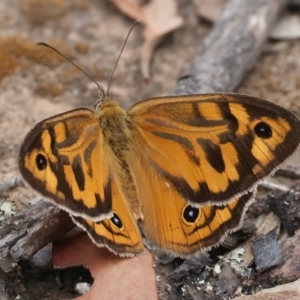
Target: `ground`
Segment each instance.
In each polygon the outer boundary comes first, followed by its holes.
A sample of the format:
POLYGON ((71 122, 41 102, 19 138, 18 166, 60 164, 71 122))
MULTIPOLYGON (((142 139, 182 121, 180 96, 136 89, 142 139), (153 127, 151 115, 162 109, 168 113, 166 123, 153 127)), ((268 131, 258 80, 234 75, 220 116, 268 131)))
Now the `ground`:
MULTIPOLYGON (((19 173, 17 165, 18 150, 23 139, 30 128, 39 121, 47 117, 79 107, 92 108, 99 93, 96 85, 68 62, 49 50, 36 45, 37 42, 48 42, 73 60, 105 88, 132 21, 123 15, 108 1, 67 1, 51 0, 46 2, 37 0, 22 0, 17 2, 5 0, 0 3, 1 28, 0 41, 0 58, 2 63, 0 74, 0 183, 18 177, 19 173)), ((189 0, 179 0, 179 13, 184 17, 185 23, 181 28, 166 37, 155 52, 151 65, 152 79, 147 83, 142 79, 139 67, 139 52, 142 42, 142 29, 139 25, 134 29, 128 41, 111 83, 111 93, 126 108, 140 100, 152 97, 168 95, 174 89, 177 79, 188 65, 212 26, 198 19, 189 0)), ((298 99, 300 91, 300 44, 296 41, 268 41, 254 68, 244 79, 236 91, 264 98, 284 106, 300 116, 300 103, 298 99)), ((28 188, 20 188, 9 191, 9 199, 15 202, 19 211, 35 199, 35 194, 28 188)), ((36 283, 36 277, 30 275, 21 277, 27 289, 36 283)), ((25 262, 18 267, 26 274, 32 274, 36 272, 25 262)), ((55 278, 55 271, 48 270, 40 278, 41 282, 47 282, 47 276, 55 278)), ((53 284, 42 285, 45 295, 52 295, 53 284)), ((59 297, 73 297, 70 292, 59 297)), ((295 155, 295 163, 300 155, 295 155)))

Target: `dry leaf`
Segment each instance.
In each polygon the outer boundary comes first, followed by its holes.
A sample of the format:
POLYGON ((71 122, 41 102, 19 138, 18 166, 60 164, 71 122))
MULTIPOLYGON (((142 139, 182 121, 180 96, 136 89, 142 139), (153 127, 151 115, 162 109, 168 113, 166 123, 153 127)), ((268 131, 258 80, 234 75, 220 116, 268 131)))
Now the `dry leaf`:
POLYGON ((145 25, 144 36, 144 43, 141 50, 141 69, 144 79, 149 79, 150 75, 149 66, 153 51, 164 35, 180 27, 183 23, 183 19, 178 14, 176 0, 164 0, 166 1, 152 0, 145 5, 141 6, 138 0, 110 0, 125 14, 134 20, 138 20, 145 25))
POLYGON ((298 15, 286 15, 277 21, 269 37, 273 39, 279 40, 298 39, 300 36, 300 19, 298 15))
POLYGON ((143 299, 148 300, 157 299, 156 276, 153 267, 153 262, 151 254, 147 251, 146 253, 134 258, 122 258, 117 256, 110 252, 105 248, 98 248, 93 244, 86 234, 82 233, 69 239, 56 242, 53 247, 53 266, 59 268, 64 268, 76 265, 83 265, 89 269, 94 280, 89 292, 75 299, 78 300, 95 300, 116 299, 120 300, 124 299, 143 299))
POLYGON ((202 18, 208 21, 213 23, 217 21, 220 17, 223 11, 226 4, 227 4, 228 0, 193 0, 193 2, 196 8, 197 14, 202 18))

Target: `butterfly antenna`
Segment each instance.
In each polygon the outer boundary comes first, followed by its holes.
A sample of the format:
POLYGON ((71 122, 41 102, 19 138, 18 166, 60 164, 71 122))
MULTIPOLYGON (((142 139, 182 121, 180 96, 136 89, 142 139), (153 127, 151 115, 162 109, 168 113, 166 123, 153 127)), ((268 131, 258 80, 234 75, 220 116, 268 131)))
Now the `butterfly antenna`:
POLYGON ((114 67, 110 77, 107 89, 107 95, 109 95, 109 91, 114 74, 119 61, 126 44, 131 33, 136 24, 140 23, 139 22, 137 19, 132 25, 128 32, 125 40, 122 47, 117 59, 117 60, 114 67))
POLYGON ((82 69, 67 57, 55 48, 43 42, 40 42, 36 44, 39 45, 47 47, 51 49, 60 55, 68 61, 74 66, 87 76, 88 78, 96 84, 102 94, 103 98, 105 94, 105 92, 102 87, 98 84, 96 80, 95 80, 82 69))

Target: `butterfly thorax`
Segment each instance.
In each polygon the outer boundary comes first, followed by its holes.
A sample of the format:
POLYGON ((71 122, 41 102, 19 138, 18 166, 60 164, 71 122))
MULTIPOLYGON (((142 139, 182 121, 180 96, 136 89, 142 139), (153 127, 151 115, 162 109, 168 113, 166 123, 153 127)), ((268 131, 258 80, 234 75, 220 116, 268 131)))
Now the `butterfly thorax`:
POLYGON ((115 158, 113 163, 114 173, 128 199, 130 199, 131 208, 134 210, 137 216, 142 215, 139 211, 139 207, 137 194, 135 180, 133 176, 132 171, 128 163, 128 156, 131 152, 130 143, 132 132, 130 128, 130 123, 128 120, 126 111, 122 108, 120 106, 118 102, 108 97, 103 102, 96 112, 103 135, 105 144, 108 145, 115 158))
POLYGON ((126 111, 122 108, 120 106, 116 100, 110 99, 105 100, 96 112, 96 114, 99 120, 100 126, 102 129, 103 135, 106 143, 110 146, 114 153, 118 156, 122 150, 126 150, 128 147, 128 124, 126 120, 126 111))

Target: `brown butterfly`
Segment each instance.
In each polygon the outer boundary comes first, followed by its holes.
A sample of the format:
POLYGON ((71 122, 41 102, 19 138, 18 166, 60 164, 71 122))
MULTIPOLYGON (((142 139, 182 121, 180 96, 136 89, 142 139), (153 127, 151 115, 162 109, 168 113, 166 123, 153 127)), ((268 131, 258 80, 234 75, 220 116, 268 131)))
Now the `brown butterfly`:
POLYGON ((70 213, 75 223, 88 232, 92 240, 100 247, 104 246, 121 256, 132 256, 144 251, 144 243, 150 247, 156 247, 183 257, 207 250, 219 244, 228 233, 240 227, 246 210, 254 198, 256 187, 261 179, 273 173, 298 147, 300 140, 300 123, 298 118, 290 112, 268 101, 245 95, 221 93, 160 98, 145 100, 133 105, 127 112, 114 100, 106 94, 94 112, 83 108, 64 113, 41 121, 27 135, 20 149, 19 160, 20 171, 27 182, 50 201, 70 213))

